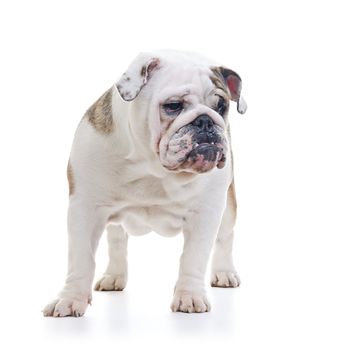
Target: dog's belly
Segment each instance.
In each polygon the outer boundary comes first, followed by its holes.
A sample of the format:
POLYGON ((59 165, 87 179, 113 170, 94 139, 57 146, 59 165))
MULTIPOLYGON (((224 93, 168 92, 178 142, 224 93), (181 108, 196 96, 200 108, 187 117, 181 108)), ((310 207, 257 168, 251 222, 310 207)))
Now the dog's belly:
POLYGON ((132 207, 126 208, 111 216, 109 222, 122 225, 127 232, 132 235, 142 235, 153 231, 164 236, 173 236, 181 233, 185 219, 186 210, 184 208, 171 206, 172 207, 163 207, 155 205, 154 206, 142 207, 132 207))

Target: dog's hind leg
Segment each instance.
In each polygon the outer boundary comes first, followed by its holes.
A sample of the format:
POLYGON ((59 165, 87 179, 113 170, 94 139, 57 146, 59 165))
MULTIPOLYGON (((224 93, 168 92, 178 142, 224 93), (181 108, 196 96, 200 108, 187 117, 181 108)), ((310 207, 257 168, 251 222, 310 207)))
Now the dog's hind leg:
POLYGON ((233 264, 232 251, 234 231, 233 230, 236 218, 236 201, 234 185, 232 182, 227 193, 227 202, 226 207, 219 230, 215 244, 212 262, 211 277, 211 285, 214 287, 239 287, 240 281, 233 264))
POLYGON ((109 257, 109 263, 105 272, 101 279, 97 282, 95 286, 95 290, 100 291, 114 291, 112 290, 120 291, 124 289, 126 285, 127 281, 127 247, 128 235, 120 225, 115 225, 111 224, 107 226, 107 234, 109 257))

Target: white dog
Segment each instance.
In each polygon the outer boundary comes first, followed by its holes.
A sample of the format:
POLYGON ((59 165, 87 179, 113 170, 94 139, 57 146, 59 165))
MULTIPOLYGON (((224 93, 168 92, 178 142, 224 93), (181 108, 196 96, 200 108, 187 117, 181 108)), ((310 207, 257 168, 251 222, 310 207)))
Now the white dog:
POLYGON ((70 197, 68 216, 69 246, 69 263, 66 283, 58 298, 46 306, 43 311, 45 316, 82 316, 91 300, 91 292, 95 267, 94 257, 102 232, 107 228, 110 260, 105 273, 95 286, 96 290, 124 290, 127 280, 127 245, 128 235, 140 235, 153 231, 165 236, 171 236, 184 232, 184 248, 171 307, 173 311, 190 312, 209 312, 210 306, 206 296, 205 273, 212 246, 216 240, 212 263, 211 285, 215 287, 237 287, 240 283, 232 262, 233 229, 236 213, 236 206, 228 116, 229 100, 236 101, 239 114, 246 112, 246 104, 241 95, 241 79, 236 73, 195 54, 169 51, 161 51, 152 54, 146 53, 140 54, 132 63, 117 83, 100 97, 88 110, 81 121, 76 132, 68 166, 68 174, 70 197))

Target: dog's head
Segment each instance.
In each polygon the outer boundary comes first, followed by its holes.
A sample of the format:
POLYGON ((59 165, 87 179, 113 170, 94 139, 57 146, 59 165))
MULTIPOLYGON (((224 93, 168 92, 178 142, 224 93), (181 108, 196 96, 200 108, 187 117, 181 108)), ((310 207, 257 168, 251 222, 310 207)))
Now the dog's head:
POLYGON ((158 154, 161 163, 167 170, 200 173, 209 171, 216 167, 223 168, 225 164, 229 142, 227 138, 228 114, 230 100, 236 101, 238 112, 243 114, 246 110, 246 104, 241 95, 241 80, 238 74, 227 68, 215 64, 197 55, 177 52, 161 52, 156 54, 140 54, 116 84, 119 93, 123 100, 132 102, 137 105, 133 118, 130 122, 138 132, 137 137, 148 138, 154 152, 158 154))

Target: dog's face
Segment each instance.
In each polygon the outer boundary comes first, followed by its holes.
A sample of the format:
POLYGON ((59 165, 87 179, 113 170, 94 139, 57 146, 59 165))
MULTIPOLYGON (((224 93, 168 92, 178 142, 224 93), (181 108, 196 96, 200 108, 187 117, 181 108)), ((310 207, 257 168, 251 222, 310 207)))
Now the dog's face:
MULTIPOLYGON (((229 106, 229 98, 226 91, 218 89, 209 79, 203 79, 202 84, 180 84, 176 93, 169 91, 169 96, 165 96, 159 103, 159 112, 161 129, 159 147, 159 156, 163 165, 170 170, 198 172, 206 172, 216 167, 222 168, 225 164, 227 149, 228 147, 226 134, 227 120, 227 114, 229 106)), ((209 78, 206 72, 202 73, 204 75, 200 78, 209 78)))
POLYGON ((223 168, 225 163, 229 146, 227 137, 228 113, 230 100, 236 101, 239 113, 244 113, 246 109, 245 101, 240 97, 241 85, 241 79, 236 73, 228 69, 213 65, 204 59, 172 53, 170 57, 150 57, 146 55, 140 55, 129 68, 116 85, 122 98, 136 104, 138 111, 141 115, 145 112, 144 123, 140 120, 131 121, 143 126, 134 130, 140 130, 140 137, 148 137, 152 148, 157 154, 162 165, 169 170, 199 173, 207 172, 216 167, 223 168))

